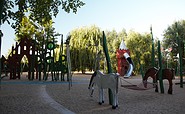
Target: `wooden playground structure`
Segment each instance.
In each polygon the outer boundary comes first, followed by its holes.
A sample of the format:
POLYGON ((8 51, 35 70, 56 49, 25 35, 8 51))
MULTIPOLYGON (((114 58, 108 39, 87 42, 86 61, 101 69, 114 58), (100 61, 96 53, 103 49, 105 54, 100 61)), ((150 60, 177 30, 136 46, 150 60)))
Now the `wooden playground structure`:
MULTIPOLYGON (((22 70, 23 70, 21 61, 24 56, 28 57, 27 58, 28 64, 27 62, 28 75, 28 79, 30 80, 37 79, 42 80, 40 79, 47 80, 49 72, 50 74, 51 72, 52 80, 53 81, 59 80, 59 73, 61 76, 61 81, 64 81, 64 75, 67 74, 67 79, 68 81, 71 80, 70 62, 70 58, 69 41, 66 44, 66 55, 63 55, 63 35, 61 39, 61 44, 59 56, 59 60, 58 61, 54 60, 54 56, 55 52, 54 53, 55 46, 54 41, 46 41, 46 44, 42 45, 43 46, 39 48, 39 46, 36 40, 34 40, 28 37, 22 37, 19 43, 17 41, 15 46, 16 47, 12 46, 12 50, 7 59, 3 56, 2 57, 1 65, 4 72, 11 74, 10 75, 10 79, 20 79, 22 70), (41 78, 42 76, 43 73, 43 78, 41 78)), ((70 40, 70 38, 67 39, 70 40)))

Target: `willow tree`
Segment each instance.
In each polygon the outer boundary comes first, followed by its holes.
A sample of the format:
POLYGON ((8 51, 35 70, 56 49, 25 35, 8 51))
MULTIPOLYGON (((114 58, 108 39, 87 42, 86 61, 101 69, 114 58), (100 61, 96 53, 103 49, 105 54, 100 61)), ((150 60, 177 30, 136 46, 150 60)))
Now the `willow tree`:
POLYGON ((70 43, 71 49, 71 62, 73 63, 72 66, 73 70, 83 71, 81 72, 84 73, 85 73, 85 70, 93 70, 95 64, 95 60, 96 54, 99 49, 98 48, 100 44, 100 39, 102 35, 100 30, 99 28, 95 26, 90 26, 92 27, 83 27, 75 29, 70 33, 71 37, 70 43))

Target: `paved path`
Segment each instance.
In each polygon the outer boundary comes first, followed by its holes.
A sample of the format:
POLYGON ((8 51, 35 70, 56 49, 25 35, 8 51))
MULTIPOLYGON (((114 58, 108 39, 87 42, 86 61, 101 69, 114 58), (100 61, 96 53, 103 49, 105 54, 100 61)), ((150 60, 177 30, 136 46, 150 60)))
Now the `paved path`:
MULTIPOLYGON (((165 93, 163 94, 159 93, 155 93, 153 89, 143 91, 133 90, 127 89, 119 86, 119 105, 118 109, 114 110, 111 107, 108 102, 108 94, 105 90, 105 102, 102 106, 98 105, 98 96, 97 87, 92 98, 91 96, 90 98, 88 88, 87 90, 90 75, 73 75, 73 85, 69 91, 68 83, 64 82, 56 82, 58 83, 48 82, 30 81, 22 79, 20 80, 11 80, 3 79, 2 81, 0 93, 0 114, 60 114, 66 114, 64 113, 71 114, 75 113, 78 114, 113 114, 111 113, 118 114, 185 114, 185 89, 179 87, 181 86, 173 84, 174 88, 173 95, 167 94, 168 85, 167 81, 164 81, 165 93)), ((137 77, 135 77, 126 80, 133 84, 139 84, 141 81, 141 79, 137 77)), ((177 79, 172 82, 179 82, 179 79, 177 79)), ((124 85, 129 83, 123 82, 124 85)))
POLYGON ((50 97, 46 91, 46 85, 42 85, 40 88, 40 93, 43 98, 45 101, 46 102, 53 108, 57 110, 59 113, 64 114, 75 114, 75 113, 69 110, 60 104, 50 97))

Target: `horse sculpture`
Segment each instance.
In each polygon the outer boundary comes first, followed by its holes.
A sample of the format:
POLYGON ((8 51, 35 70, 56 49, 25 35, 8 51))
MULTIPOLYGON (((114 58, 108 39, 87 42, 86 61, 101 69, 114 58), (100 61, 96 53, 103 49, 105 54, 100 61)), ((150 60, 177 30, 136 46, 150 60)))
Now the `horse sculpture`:
MULTIPOLYGON (((157 85, 159 78, 159 72, 158 71, 160 70, 154 67, 152 68, 151 68, 147 70, 143 79, 144 86, 147 87, 147 82, 146 84, 148 77, 151 77, 156 84, 155 85, 155 92, 158 92, 158 83, 157 85)), ((172 89, 173 91, 172 87, 173 83, 172 84, 172 79, 174 79, 174 69, 162 69, 162 79, 167 79, 169 83, 169 85, 168 94, 172 94, 172 89)))
POLYGON ((94 85, 95 83, 98 87, 99 93, 99 103, 101 106, 103 102, 104 104, 104 100, 103 89, 108 89, 108 88, 112 91, 113 97, 112 109, 116 109, 117 106, 118 108, 118 95, 117 97, 118 89, 118 79, 119 75, 115 73, 105 74, 104 74, 99 70, 98 70, 94 72, 90 80, 89 87, 88 87, 91 91, 91 96, 92 96, 94 89, 94 85))

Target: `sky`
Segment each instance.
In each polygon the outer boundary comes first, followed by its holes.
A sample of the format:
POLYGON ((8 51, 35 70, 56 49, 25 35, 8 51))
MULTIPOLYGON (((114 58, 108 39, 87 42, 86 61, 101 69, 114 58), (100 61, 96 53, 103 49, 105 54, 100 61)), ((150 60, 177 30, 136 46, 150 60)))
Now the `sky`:
MULTIPOLYGON (((85 6, 81 7, 76 14, 72 13, 67 13, 62 10, 61 9, 59 13, 56 18, 53 18, 55 28, 57 33, 63 34, 65 39, 67 34, 72 30, 79 27, 95 25, 99 27, 102 31, 111 30, 115 29, 118 33, 124 28, 128 32, 131 30, 141 33, 150 33, 150 26, 152 26, 154 38, 162 39, 163 38, 162 34, 165 29, 176 21, 185 20, 185 0, 81 0, 86 3, 85 6)), ((8 51, 15 43, 14 39, 15 39, 14 31, 8 24, 3 24, 0 29, 2 30, 4 35, 2 39, 2 48, 1 46, 2 55, 6 55, 8 51)), ((60 41, 60 37, 58 40, 60 41)))

